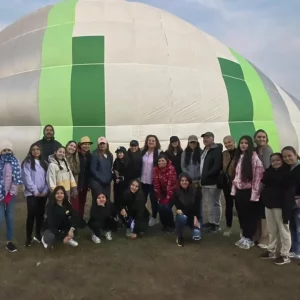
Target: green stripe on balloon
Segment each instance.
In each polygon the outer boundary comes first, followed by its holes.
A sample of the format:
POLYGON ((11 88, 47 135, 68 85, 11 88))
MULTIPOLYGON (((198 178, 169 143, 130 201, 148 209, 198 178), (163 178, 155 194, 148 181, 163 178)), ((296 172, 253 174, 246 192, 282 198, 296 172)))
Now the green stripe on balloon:
POLYGON ((71 82, 71 99, 72 107, 73 129, 73 138, 78 142, 82 136, 88 135, 94 143, 99 136, 105 135, 105 75, 104 58, 105 44, 103 36, 83 36, 81 37, 73 37, 73 64, 71 82))
POLYGON ((222 58, 218 58, 222 73, 223 77, 226 86, 229 102, 229 121, 228 119, 231 134, 237 142, 242 135, 248 135, 253 136, 255 129, 253 122, 253 109, 252 98, 249 90, 244 78, 243 70, 239 64, 229 60, 222 58))
POLYGON ((75 18, 75 8, 78 0, 67 0, 59 3, 53 6, 48 15, 48 25, 43 39, 42 62, 42 67, 39 88, 39 108, 41 125, 51 124, 55 127, 56 135, 56 139, 63 144, 72 139, 73 135, 73 126, 71 106, 71 95, 70 88, 71 84, 72 62, 72 37, 75 18))
POLYGON ((250 63, 244 58, 232 49, 229 49, 233 55, 238 61, 242 69, 245 81, 249 89, 251 95, 253 107, 253 120, 254 126, 256 130, 260 129, 264 129, 268 133, 269 139, 269 143, 273 150, 278 151, 280 147, 279 142, 278 131, 275 123, 273 109, 271 101, 269 96, 266 90, 260 77, 256 71, 250 63))

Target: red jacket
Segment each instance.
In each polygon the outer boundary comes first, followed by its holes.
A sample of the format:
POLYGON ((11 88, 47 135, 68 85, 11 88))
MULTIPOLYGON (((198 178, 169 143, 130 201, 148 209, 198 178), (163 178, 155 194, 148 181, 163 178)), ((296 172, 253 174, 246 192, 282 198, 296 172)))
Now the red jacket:
POLYGON ((156 196, 158 199, 159 203, 165 205, 171 202, 173 197, 174 192, 177 186, 177 178, 176 171, 174 167, 170 161, 169 161, 166 167, 167 168, 161 169, 156 166, 153 170, 153 181, 154 189, 156 196))

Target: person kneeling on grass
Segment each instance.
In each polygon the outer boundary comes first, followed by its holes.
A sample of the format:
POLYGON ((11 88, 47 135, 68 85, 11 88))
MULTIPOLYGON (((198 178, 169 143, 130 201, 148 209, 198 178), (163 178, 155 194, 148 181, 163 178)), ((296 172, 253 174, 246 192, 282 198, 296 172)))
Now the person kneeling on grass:
POLYGON ((193 230, 192 237, 193 240, 201 240, 201 214, 200 199, 192 185, 192 179, 188 173, 182 173, 179 177, 179 188, 175 192, 173 197, 173 201, 177 211, 175 227, 176 225, 177 243, 180 247, 184 246, 184 242, 183 233, 185 226, 189 226, 193 230))
POLYGON ((261 181, 263 184, 263 190, 261 194, 261 198, 265 206, 267 227, 269 234, 269 243, 268 250, 260 255, 260 258, 265 259, 275 259, 275 264, 280 265, 290 263, 289 253, 291 246, 291 235, 289 227, 289 222, 292 215, 292 210, 294 202, 293 191, 289 185, 291 185, 288 179, 290 172, 289 167, 283 163, 283 156, 279 153, 275 153, 270 156, 271 166, 265 170, 263 177, 261 181), (280 250, 280 256, 276 257, 276 253, 277 249, 280 250))
POLYGON ((74 247, 79 245, 77 242, 73 240, 74 236, 74 231, 76 230, 78 222, 78 218, 75 211, 72 208, 71 204, 68 200, 68 196, 65 189, 61 186, 57 186, 54 190, 50 197, 50 198, 47 210, 47 216, 44 227, 45 231, 43 232, 42 241, 43 246, 47 249, 53 247, 53 245, 57 240, 74 247))
POLYGON ((116 227, 114 219, 112 215, 112 207, 111 203, 108 198, 105 194, 101 192, 96 199, 93 200, 90 212, 90 219, 88 222, 88 226, 92 232, 92 241, 97 244, 101 243, 100 236, 101 231, 103 231, 107 240, 112 240, 111 231, 113 229, 116 227))
POLYGON ((137 235, 141 234, 144 230, 145 226, 147 222, 147 216, 145 216, 145 200, 143 192, 141 189, 141 183, 136 179, 131 181, 128 188, 124 193, 123 198, 122 210, 121 210, 120 214, 124 217, 126 225, 126 236, 127 236, 133 239, 137 238, 137 235))

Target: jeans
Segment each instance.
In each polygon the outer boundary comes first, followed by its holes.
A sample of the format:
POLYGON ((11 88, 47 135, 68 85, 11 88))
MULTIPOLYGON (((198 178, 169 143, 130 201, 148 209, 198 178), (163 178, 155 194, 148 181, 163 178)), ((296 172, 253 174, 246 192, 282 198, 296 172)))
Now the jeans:
POLYGON ((185 215, 181 214, 183 215, 176 215, 176 224, 175 222, 176 229, 176 233, 179 238, 182 238, 185 226, 189 226, 193 231, 192 234, 192 238, 196 240, 200 240, 202 235, 201 230, 201 228, 198 228, 194 226, 194 217, 189 217, 185 215))
POLYGON ((158 205, 157 198, 156 198, 153 185, 147 184, 142 183, 142 190, 144 194, 145 200, 147 202, 148 195, 150 198, 152 213, 152 217, 156 219, 157 217, 158 209, 158 205))
POLYGON ((14 207, 16 196, 15 197, 14 195, 9 204, 4 204, 2 200, 0 203, 0 229, 5 218, 6 224, 6 239, 7 241, 11 241, 13 238, 14 229, 13 225, 14 213, 14 207))
POLYGON ((221 194, 221 190, 217 188, 203 187, 202 188, 202 202, 204 206, 207 202, 208 208, 208 222, 212 224, 219 225, 221 219, 222 209, 220 198, 221 194))
POLYGON ((290 227, 292 242, 291 252, 293 252, 298 255, 300 255, 300 208, 295 208, 294 210, 293 208, 292 219, 291 217, 290 227))
POLYGON ((165 205, 159 204, 158 205, 158 209, 160 217, 160 220, 162 224, 164 227, 175 228, 174 218, 172 210, 173 205, 174 204, 170 203, 165 205))
POLYGON ((26 232, 26 237, 29 241, 30 240, 32 239, 32 235, 34 224, 35 222, 35 229, 36 237, 40 239, 41 233, 41 231, 44 220, 45 208, 47 200, 47 198, 46 197, 42 197, 28 196, 27 199, 27 211, 26 232))

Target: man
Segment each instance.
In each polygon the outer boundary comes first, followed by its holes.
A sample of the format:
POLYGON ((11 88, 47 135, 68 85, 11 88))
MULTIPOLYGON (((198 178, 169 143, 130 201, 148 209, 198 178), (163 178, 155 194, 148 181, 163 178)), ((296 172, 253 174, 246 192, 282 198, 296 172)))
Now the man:
POLYGON ((219 145, 214 143, 214 134, 211 132, 207 132, 201 135, 203 139, 203 143, 205 147, 201 154, 200 169, 200 184, 202 188, 202 197, 203 209, 206 204, 208 207, 208 222, 202 226, 209 229, 212 233, 216 232, 220 230, 219 226, 220 222, 222 209, 220 199, 221 194, 221 190, 217 188, 217 184, 220 172, 222 168, 222 147, 219 145))
POLYGON ((54 136, 55 132, 53 126, 51 125, 46 125, 43 131, 44 137, 40 140, 37 142, 41 145, 44 157, 47 162, 50 155, 54 154, 55 150, 62 146, 61 145, 58 141, 55 140, 54 136))

